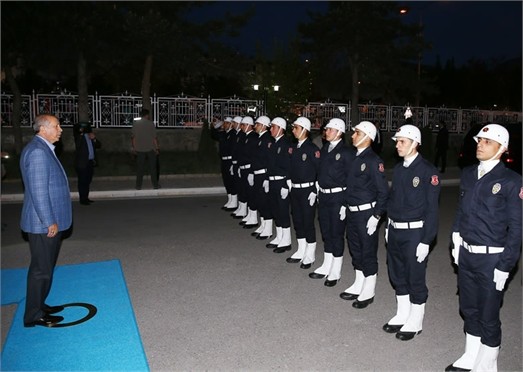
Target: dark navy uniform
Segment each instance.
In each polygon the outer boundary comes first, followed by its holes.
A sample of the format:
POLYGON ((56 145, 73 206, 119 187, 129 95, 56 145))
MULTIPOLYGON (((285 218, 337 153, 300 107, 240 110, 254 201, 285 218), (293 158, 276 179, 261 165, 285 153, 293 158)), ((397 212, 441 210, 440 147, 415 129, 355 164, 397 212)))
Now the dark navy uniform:
POLYGON ((354 151, 345 146, 342 140, 329 153, 327 144, 322 148, 320 166, 318 175, 319 193, 319 220, 325 253, 332 253, 333 257, 342 257, 344 249, 344 236, 346 224, 346 218, 342 221, 339 214, 341 207, 345 205, 345 195, 347 174, 354 156, 354 151))
POLYGON ((461 178, 459 206, 452 231, 459 232, 463 240, 459 253, 458 263, 459 267, 458 280, 460 309, 464 318, 464 328, 466 333, 481 338, 481 344, 496 348, 501 342, 501 324, 499 316, 500 308, 504 292, 496 290, 496 284, 493 280, 494 269, 509 273, 519 261, 522 238, 522 204, 523 192, 521 176, 507 168, 500 162, 493 169, 478 180, 478 165, 465 168, 462 173, 461 178))
POLYGON ((430 245, 436 237, 438 226, 438 203, 440 191, 439 175, 437 169, 419 154, 407 168, 401 163, 397 164, 393 171, 393 179, 388 202, 387 213, 389 218, 388 229, 387 261, 390 280, 397 296, 410 295, 410 303, 418 305, 425 304, 428 297, 428 290, 426 284, 426 259, 421 262, 417 262, 416 251, 419 243, 430 245))
POLYGON ((290 172, 290 140, 283 134, 278 140, 271 144, 269 154, 268 170, 269 186, 269 193, 270 205, 275 225, 282 228, 290 228, 290 224, 289 205, 290 207, 289 197, 282 199, 281 192, 282 188, 288 189, 287 182, 290 172))
POLYGON ((243 154, 243 148, 245 140, 245 133, 240 130, 236 130, 235 143, 232 152, 233 176, 235 186, 238 196, 238 201, 246 204, 247 197, 245 194, 245 190, 243 186, 239 170, 240 159, 243 154))
POLYGON ((347 240, 350 253, 352 257, 352 264, 355 270, 362 271, 365 277, 378 273, 377 251, 378 247, 378 234, 377 229, 372 235, 368 235, 366 226, 370 216, 382 216, 386 211, 389 188, 385 173, 383 161, 369 146, 355 157, 351 164, 346 180, 347 189, 345 193, 347 205, 347 240))
POLYGON ((249 208, 254 211, 255 210, 255 198, 254 187, 249 185, 248 180, 248 175, 253 173, 252 164, 257 147, 258 141, 258 135, 253 129, 250 132, 246 133, 241 148, 241 152, 238 163, 239 164, 241 181, 240 184, 242 188, 242 194, 243 199, 239 199, 243 202, 247 202, 249 208))
POLYGON ((254 186, 252 189, 253 193, 252 197, 253 207, 259 211, 261 217, 265 219, 271 219, 272 215, 269 204, 269 194, 264 190, 263 183, 268 180, 268 175, 267 171, 270 154, 269 156, 270 148, 274 142, 274 140, 269 131, 265 131, 262 135, 258 135, 257 146, 252 161, 252 171, 254 175, 254 186))
POLYGON ((316 186, 317 176, 320 164, 320 149, 307 137, 298 148, 298 144, 293 145, 291 150, 292 154, 291 158, 290 177, 292 185, 291 200, 291 208, 294 227, 296 234, 296 239, 306 239, 306 243, 316 243, 316 237, 315 218, 316 202, 311 206, 308 198, 311 192, 317 193, 316 186))
POLYGON ((233 184, 230 170, 232 163, 232 143, 231 138, 234 137, 230 134, 236 132, 230 129, 227 131, 220 130, 211 125, 211 137, 218 142, 218 151, 221 161, 221 173, 224 186, 228 195, 236 194, 232 192, 233 184))

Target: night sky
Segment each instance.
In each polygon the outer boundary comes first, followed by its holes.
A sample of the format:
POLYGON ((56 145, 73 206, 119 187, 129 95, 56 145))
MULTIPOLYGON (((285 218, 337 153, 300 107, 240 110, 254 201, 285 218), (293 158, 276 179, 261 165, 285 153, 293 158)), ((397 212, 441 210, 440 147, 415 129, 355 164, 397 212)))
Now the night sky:
MULTIPOLYGON (((409 6, 410 12, 403 16, 406 23, 423 23, 425 39, 433 45, 433 49, 424 53, 424 63, 433 64, 439 54, 442 64, 452 57, 458 66, 472 59, 489 59, 494 58, 507 59, 521 56, 522 40, 522 1, 418 1, 416 2, 400 2, 409 6)), ((241 36, 235 40, 227 41, 230 45, 244 53, 254 56, 257 43, 265 46, 265 51, 270 54, 274 39, 288 39, 297 34, 297 23, 308 20, 307 10, 324 12, 328 9, 325 1, 267 1, 263 2, 219 1, 206 10, 199 9, 197 19, 204 20, 214 17, 226 17, 226 12, 237 13, 246 9, 250 6, 255 6, 256 12, 246 27, 241 30, 241 36)))

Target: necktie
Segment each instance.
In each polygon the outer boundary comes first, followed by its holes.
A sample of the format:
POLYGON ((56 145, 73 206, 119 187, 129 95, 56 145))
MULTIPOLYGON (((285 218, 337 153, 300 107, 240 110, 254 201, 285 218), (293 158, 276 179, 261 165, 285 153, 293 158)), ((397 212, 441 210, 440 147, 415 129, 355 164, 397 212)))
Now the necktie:
POLYGON ((333 144, 329 144, 328 152, 331 152, 334 147, 333 144))
POLYGON ((486 173, 484 169, 480 169, 479 174, 479 179, 483 177, 485 174, 486 173))

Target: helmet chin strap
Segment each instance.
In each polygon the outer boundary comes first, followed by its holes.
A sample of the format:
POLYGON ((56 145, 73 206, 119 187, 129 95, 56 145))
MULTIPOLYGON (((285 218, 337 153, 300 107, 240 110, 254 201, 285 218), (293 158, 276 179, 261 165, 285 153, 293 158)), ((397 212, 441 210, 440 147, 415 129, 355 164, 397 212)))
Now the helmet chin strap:
POLYGON ((489 162, 493 160, 497 160, 496 158, 501 154, 503 154, 506 150, 504 146, 500 146, 500 147, 496 153, 495 155, 494 155, 489 159, 484 162, 489 162))
POLYGON ((409 146, 409 150, 408 152, 405 156, 404 159, 409 158, 412 154, 412 153, 417 145, 417 142, 413 140, 410 147, 409 146))
POLYGON ((298 138, 302 138, 301 137, 303 134, 305 130, 306 129, 302 127, 302 128, 298 136, 298 138))
POLYGON ((359 142, 354 145, 354 147, 358 148, 364 140, 368 137, 369 137, 368 134, 365 134, 365 135, 359 142))

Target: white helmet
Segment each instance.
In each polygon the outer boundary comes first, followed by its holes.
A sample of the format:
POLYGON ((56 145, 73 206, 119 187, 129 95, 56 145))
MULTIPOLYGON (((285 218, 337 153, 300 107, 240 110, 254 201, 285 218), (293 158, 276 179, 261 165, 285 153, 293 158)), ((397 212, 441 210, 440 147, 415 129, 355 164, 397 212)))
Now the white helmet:
POLYGON ((262 124, 263 125, 267 127, 270 126, 270 118, 266 116, 261 116, 256 119, 256 123, 262 124))
POLYGON ((421 133, 419 129, 415 126, 410 124, 407 124, 400 127, 392 138, 395 142, 399 137, 407 138, 417 142, 420 146, 421 144, 421 133))
POLYGON ((310 132, 311 128, 311 123, 309 119, 305 117, 298 117, 293 124, 296 125, 298 125, 310 132))
POLYGON ((236 116, 232 121, 239 124, 240 122, 241 124, 242 118, 240 116, 236 116))
POLYGON ((231 122, 234 120, 230 117, 226 117, 224 120, 224 122, 231 122))
POLYGON ((277 117, 272 120, 271 124, 276 125, 280 127, 285 130, 286 128, 286 120, 280 117, 277 117))
POLYGON ((372 122, 366 121, 362 121, 352 129, 355 130, 357 129, 368 135, 371 140, 374 141, 377 133, 376 127, 372 122))
POLYGON ((346 127, 345 123, 342 119, 336 118, 332 118, 328 123, 326 126, 326 128, 332 128, 337 130, 341 132, 341 133, 345 133, 346 129, 346 127))
POLYGON ((478 142, 478 138, 484 138, 493 140, 501 144, 506 149, 508 149, 509 141, 509 134, 508 130, 504 127, 498 124, 488 124, 482 128, 477 135, 473 137, 476 142, 478 142))
POLYGON ((241 120, 241 124, 253 125, 254 123, 252 117, 248 116, 246 116, 241 120))

